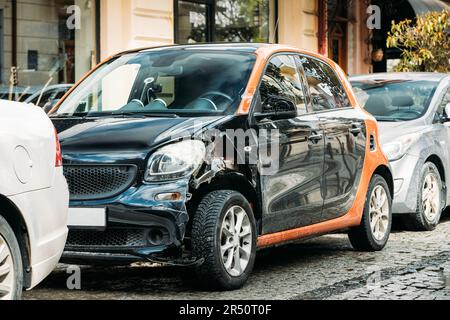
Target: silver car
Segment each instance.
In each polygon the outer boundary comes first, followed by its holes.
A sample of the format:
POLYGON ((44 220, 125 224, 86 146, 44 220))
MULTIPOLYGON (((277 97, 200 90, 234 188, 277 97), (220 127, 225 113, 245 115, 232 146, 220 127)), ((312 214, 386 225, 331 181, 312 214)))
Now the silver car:
POLYGON ((433 73, 391 73, 367 75, 352 77, 351 81, 360 103, 365 109, 376 117, 379 123, 380 137, 383 149, 391 163, 395 181, 395 194, 393 208, 393 214, 402 215, 407 229, 422 231, 430 231, 435 229, 440 220, 442 212, 450 202, 450 194, 446 186, 446 182, 450 181, 450 75, 433 73))

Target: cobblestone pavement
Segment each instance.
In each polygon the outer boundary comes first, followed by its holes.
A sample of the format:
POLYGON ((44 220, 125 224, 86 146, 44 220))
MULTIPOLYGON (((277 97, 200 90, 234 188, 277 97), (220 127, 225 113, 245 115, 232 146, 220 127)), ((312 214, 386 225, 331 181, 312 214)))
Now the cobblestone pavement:
POLYGON ((450 299, 450 213, 446 213, 441 224, 436 231, 421 233, 394 231, 387 247, 384 251, 376 253, 360 253, 353 250, 346 236, 341 234, 332 235, 259 252, 255 269, 248 283, 243 289, 233 292, 205 292, 196 287, 194 278, 189 270, 179 268, 138 266, 130 267, 83 267, 81 274, 81 290, 68 290, 66 267, 61 265, 46 281, 33 291, 25 293, 25 299, 217 299, 253 300, 276 299, 450 299))

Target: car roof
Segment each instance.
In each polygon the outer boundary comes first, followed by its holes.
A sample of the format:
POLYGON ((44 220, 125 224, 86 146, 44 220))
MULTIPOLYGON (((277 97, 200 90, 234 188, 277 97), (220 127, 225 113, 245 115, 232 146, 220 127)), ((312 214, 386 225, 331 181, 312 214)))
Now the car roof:
POLYGON ((241 52, 254 53, 263 57, 269 57, 274 54, 281 53, 294 53, 307 55, 318 59, 331 65, 335 69, 337 65, 335 62, 328 58, 315 52, 302 49, 287 45, 263 43, 204 43, 200 44, 170 45, 155 47, 150 47, 130 50, 121 52, 111 56, 102 62, 110 61, 108 60, 132 53, 153 52, 172 50, 201 50, 241 52))
POLYGON ((203 43, 201 44, 165 45, 166 46, 148 47, 140 48, 124 51, 117 54, 117 55, 121 55, 129 53, 148 52, 164 50, 196 50, 200 49, 207 50, 226 50, 246 52, 256 52, 259 48, 271 46, 270 44, 262 43, 203 43))
POLYGON ((350 76, 350 82, 361 81, 379 81, 400 80, 417 80, 434 81, 439 82, 447 78, 450 78, 450 74, 441 73, 421 72, 409 72, 397 73, 377 73, 365 75, 350 76))
POLYGON ((162 46, 141 48, 124 51, 114 55, 111 58, 131 53, 152 52, 157 52, 163 50, 208 50, 227 51, 268 54, 282 51, 302 53, 317 57, 327 62, 327 58, 311 51, 301 49, 291 46, 279 44, 259 43, 203 43, 201 44, 168 45, 162 46))

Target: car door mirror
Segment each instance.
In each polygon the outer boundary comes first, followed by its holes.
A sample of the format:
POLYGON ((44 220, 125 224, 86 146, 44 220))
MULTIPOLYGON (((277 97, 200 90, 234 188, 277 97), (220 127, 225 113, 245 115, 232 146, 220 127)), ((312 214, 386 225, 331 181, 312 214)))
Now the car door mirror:
POLYGON ((444 109, 443 121, 446 122, 450 122, 450 103, 447 103, 447 104, 444 109))
POLYGON ((254 115, 258 119, 264 119, 279 120, 297 118, 297 108, 294 102, 288 99, 278 96, 271 95, 262 104, 262 111, 254 115))

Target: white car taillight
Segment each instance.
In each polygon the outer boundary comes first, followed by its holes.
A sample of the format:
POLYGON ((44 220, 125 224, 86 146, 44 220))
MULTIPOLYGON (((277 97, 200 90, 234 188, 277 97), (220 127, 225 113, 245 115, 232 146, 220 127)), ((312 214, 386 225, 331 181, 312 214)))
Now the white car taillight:
POLYGON ((60 143, 58 138, 58 134, 55 128, 55 132, 56 148, 56 152, 55 167, 62 167, 62 155, 60 143))

